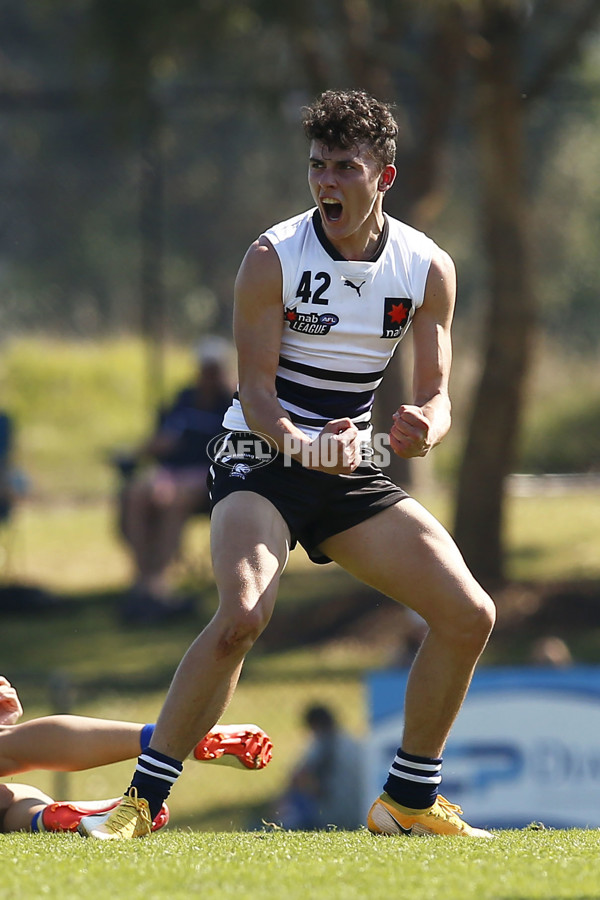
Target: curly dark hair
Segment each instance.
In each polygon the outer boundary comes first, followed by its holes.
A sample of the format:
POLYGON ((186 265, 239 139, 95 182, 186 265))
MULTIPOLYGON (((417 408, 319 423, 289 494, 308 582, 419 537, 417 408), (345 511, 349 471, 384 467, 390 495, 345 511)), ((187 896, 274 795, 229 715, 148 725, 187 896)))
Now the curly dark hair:
POLYGON ((352 90, 330 90, 323 93, 312 106, 304 107, 302 122, 308 140, 317 140, 325 144, 330 150, 336 148, 348 149, 364 142, 370 149, 371 156, 382 168, 394 162, 398 132, 398 125, 392 114, 390 105, 377 100, 364 91, 352 90))

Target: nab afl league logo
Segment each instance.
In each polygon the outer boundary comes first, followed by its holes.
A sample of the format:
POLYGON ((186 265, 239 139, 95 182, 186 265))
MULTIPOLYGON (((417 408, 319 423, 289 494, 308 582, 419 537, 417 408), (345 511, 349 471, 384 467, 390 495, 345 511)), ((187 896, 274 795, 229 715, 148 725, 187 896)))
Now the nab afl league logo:
POLYGON ((230 470, 230 474, 235 477, 245 478, 253 470, 269 464, 277 457, 279 451, 277 447, 269 437, 263 434, 255 432, 223 432, 212 438, 207 447, 207 454, 214 463, 230 470))
POLYGON ((312 312, 308 313, 300 312, 296 309, 287 307, 284 311, 284 320, 288 323, 291 330, 302 333, 314 335, 326 335, 333 326, 337 325, 339 321, 339 317, 332 313, 327 313, 319 314, 312 312))

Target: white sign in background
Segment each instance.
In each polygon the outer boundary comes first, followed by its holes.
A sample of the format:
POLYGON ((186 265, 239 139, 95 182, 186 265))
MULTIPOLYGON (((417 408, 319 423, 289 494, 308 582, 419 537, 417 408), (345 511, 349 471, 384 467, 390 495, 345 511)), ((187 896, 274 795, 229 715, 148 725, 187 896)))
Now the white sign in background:
MULTIPOLYGON (((469 693, 452 731, 444 756, 442 794, 462 807, 467 821, 482 827, 521 827, 538 820, 550 827, 600 827, 600 667, 577 667, 564 670, 529 668, 483 669, 476 673, 469 693)), ((407 671, 389 671, 371 674, 368 681, 371 711, 367 781, 369 798, 379 794, 401 739, 403 723, 403 703, 407 677, 407 671)))

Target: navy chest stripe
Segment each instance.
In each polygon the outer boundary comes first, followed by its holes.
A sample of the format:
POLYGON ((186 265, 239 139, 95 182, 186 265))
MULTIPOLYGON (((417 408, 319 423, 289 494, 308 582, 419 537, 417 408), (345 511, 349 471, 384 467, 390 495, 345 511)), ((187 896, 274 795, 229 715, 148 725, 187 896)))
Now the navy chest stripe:
POLYGON ((277 395, 281 400, 310 411, 327 419, 357 416, 369 411, 373 404, 374 394, 372 390, 356 393, 326 390, 305 386, 277 376, 276 381, 277 395))
MULTIPOLYGON (((293 412, 288 412, 290 420, 294 423, 300 425, 304 425, 314 427, 319 429, 325 426, 332 419, 322 418, 312 418, 299 415, 293 412)), ((370 422, 358 422, 354 424, 359 431, 367 430, 370 426, 370 422)))
POLYGON ((383 377, 385 368, 377 372, 367 373, 343 372, 330 370, 325 368, 314 367, 306 364, 299 363, 280 357, 279 362, 280 367, 292 371, 308 375, 312 377, 334 381, 360 384, 373 382, 383 377))

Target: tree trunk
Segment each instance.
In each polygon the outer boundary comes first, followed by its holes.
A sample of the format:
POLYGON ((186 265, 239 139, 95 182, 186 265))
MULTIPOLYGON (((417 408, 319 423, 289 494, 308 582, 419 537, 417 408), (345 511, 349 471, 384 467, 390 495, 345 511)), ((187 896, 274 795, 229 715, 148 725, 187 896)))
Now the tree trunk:
POLYGON ((485 354, 481 377, 475 397, 459 478, 454 534, 461 549, 474 574, 486 584, 500 583, 504 578, 503 553, 504 483, 513 466, 535 327, 535 298, 533 294, 523 167, 523 107, 518 82, 519 48, 519 15, 503 3, 490 2, 485 4, 483 35, 478 61, 476 127, 480 148, 482 208, 482 237, 490 268, 490 307, 483 345, 485 354))
MULTIPOLYGON (((402 118, 397 160, 398 182, 386 199, 386 208, 389 213, 414 227, 425 231, 437 217, 444 203, 444 179, 443 154, 446 148, 449 128, 455 113, 459 79, 464 63, 465 23, 463 12, 458 3, 450 3, 437 10, 426 53, 428 78, 423 81, 415 137, 409 144, 402 132, 402 118)), ((412 386, 400 363, 403 348, 399 347, 396 356, 391 363, 376 398, 373 417, 375 431, 389 432, 392 424, 392 415, 402 403, 412 402, 412 386)), ((388 473, 393 480, 405 487, 418 488, 420 481, 418 468, 421 460, 405 460, 392 453, 388 473)))

